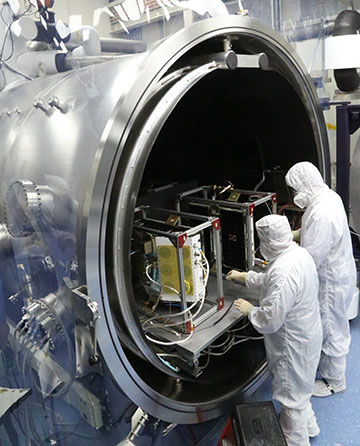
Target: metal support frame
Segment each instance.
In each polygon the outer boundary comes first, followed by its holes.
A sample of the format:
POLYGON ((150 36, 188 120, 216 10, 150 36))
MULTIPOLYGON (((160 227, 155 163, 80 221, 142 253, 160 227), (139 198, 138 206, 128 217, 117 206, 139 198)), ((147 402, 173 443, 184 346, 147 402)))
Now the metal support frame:
POLYGON ((97 347, 96 324, 99 317, 98 307, 97 303, 87 296, 87 291, 86 287, 82 286, 72 290, 72 299, 74 303, 75 329, 76 366, 76 377, 79 378, 95 372, 101 373, 101 366, 100 359, 97 353, 97 347))
POLYGON ((255 257, 254 253, 255 251, 254 218, 253 212, 255 206, 249 206, 247 210, 246 223, 245 227, 246 247, 246 257, 248 269, 250 269, 254 266, 255 262, 255 257))
POLYGON ((336 107, 337 130, 336 131, 337 142, 336 159, 336 190, 342 199, 347 216, 349 216, 350 186, 350 147, 351 135, 355 133, 360 126, 360 105, 351 105, 345 103, 336 107))
POLYGON ((277 210, 277 194, 257 191, 251 191, 239 189, 231 189, 231 193, 238 193, 241 195, 256 195, 260 197, 253 201, 240 202, 221 199, 217 199, 209 198, 209 192, 214 190, 212 186, 202 186, 180 193, 178 196, 176 207, 178 211, 181 211, 181 203, 185 202, 189 203, 193 202, 206 207, 212 207, 216 206, 217 209, 223 209, 242 213, 245 218, 245 225, 244 229, 246 249, 245 252, 247 267, 250 270, 255 264, 255 258, 254 253, 255 249, 254 226, 254 219, 253 214, 255 207, 264 203, 271 201, 272 213, 276 214, 277 210), (193 195, 201 192, 202 196, 195 196, 193 195))
POLYGON ((258 195, 260 198, 252 202, 242 202, 242 203, 225 200, 217 199, 215 200, 208 198, 208 193, 212 190, 212 186, 204 186, 196 188, 181 193, 178 195, 177 206, 179 212, 181 208, 181 201, 183 200, 190 201, 196 199, 199 203, 208 204, 213 204, 215 203, 224 207, 236 210, 239 210, 241 207, 245 213, 249 205, 253 205, 257 206, 270 200, 272 201, 272 205, 276 205, 277 202, 276 193, 272 193, 257 191, 252 191, 240 189, 232 189, 231 192, 238 192, 239 194, 250 195, 258 195), (199 192, 203 192, 204 198, 198 197, 192 197, 192 195, 199 192))
POLYGON ((188 316, 185 311, 188 307, 186 297, 185 276, 182 250, 187 238, 200 233, 209 227, 216 260, 217 290, 217 297, 216 302, 213 302, 214 306, 204 314, 200 315, 198 319, 194 320, 194 326, 204 321, 217 311, 221 310, 224 306, 224 296, 222 276, 222 262, 220 228, 220 222, 218 217, 211 217, 178 211, 147 206, 142 206, 135 209, 135 215, 139 214, 140 218, 134 222, 133 228, 139 230, 159 236, 168 238, 172 243, 176 250, 178 274, 180 286, 180 293, 179 293, 181 308, 181 313, 185 312, 183 316, 184 320, 184 329, 185 333, 190 333, 193 327, 186 320, 188 316), (151 223, 165 224, 164 221, 148 217, 153 212, 159 214, 163 214, 168 217, 169 214, 179 216, 181 222, 181 218, 188 218, 201 222, 197 225, 192 227, 180 225, 167 230, 155 229, 151 227, 151 223))
POLYGON ((219 298, 218 303, 218 311, 224 307, 224 296, 222 276, 222 258, 221 245, 220 230, 219 232, 220 227, 220 223, 217 217, 212 223, 212 238, 215 242, 216 267, 217 281, 217 290, 219 298))
MULTIPOLYGON (((182 312, 186 310, 187 308, 186 292, 185 281, 184 265, 183 260, 183 255, 181 243, 177 239, 176 249, 177 263, 179 280, 180 288, 180 292, 181 310, 182 312)), ((186 317, 186 315, 184 315, 184 320, 186 317)), ((185 330, 188 331, 188 329, 185 330)))

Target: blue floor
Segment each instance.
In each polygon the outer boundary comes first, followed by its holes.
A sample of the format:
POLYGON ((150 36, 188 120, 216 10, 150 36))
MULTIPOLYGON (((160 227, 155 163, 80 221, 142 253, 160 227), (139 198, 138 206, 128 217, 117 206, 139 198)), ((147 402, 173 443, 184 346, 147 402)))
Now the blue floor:
POLYGON ((337 394, 327 398, 312 398, 312 403, 321 431, 320 435, 311 441, 311 446, 347 446, 360 445, 360 364, 359 360, 360 356, 360 316, 351 322, 351 327, 352 341, 350 351, 347 362, 347 389, 345 393, 341 394, 337 394))
MULTIPOLYGON (((325 398, 317 398, 313 397, 311 400, 317 419, 321 431, 318 437, 311 439, 311 446, 360 446, 360 315, 350 323, 351 329, 352 341, 349 354, 347 358, 347 389, 344 393, 325 398)), ((253 401, 267 400, 271 399, 271 386, 269 381, 257 391, 252 398, 253 401)))
MULTIPOLYGON (((360 446, 360 315, 350 323, 351 329, 352 341, 350 350, 347 360, 347 389, 344 393, 325 398, 312 398, 311 402, 316 415, 321 432, 318 437, 311 439, 311 446, 360 446)), ((250 400, 252 402, 271 400, 271 382, 270 378, 265 384, 260 387, 250 400)), ((216 445, 215 436, 213 436, 211 440, 206 444, 211 446, 216 445)), ((275 402, 276 409, 279 410, 279 405, 275 402)), ((201 442, 201 446, 206 445, 201 442)))

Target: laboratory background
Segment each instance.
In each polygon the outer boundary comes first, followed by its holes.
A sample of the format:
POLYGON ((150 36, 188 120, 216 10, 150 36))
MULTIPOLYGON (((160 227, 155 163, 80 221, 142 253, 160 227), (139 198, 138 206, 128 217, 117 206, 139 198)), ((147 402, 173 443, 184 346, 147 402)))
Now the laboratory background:
MULTIPOLYGON (((359 319, 360 221, 360 0, 0 0, 0 446, 360 446, 360 323, 359 319), (329 309, 344 323, 334 342, 343 356, 342 380, 331 382, 317 365, 326 348, 328 331, 311 332, 310 343, 318 351, 313 371, 326 393, 316 396, 315 376, 309 379, 306 367, 311 355, 301 337, 289 341, 290 322, 306 331, 310 305, 313 316, 309 331, 329 316, 320 297, 326 282, 337 292, 343 288, 350 266, 353 279, 344 309, 329 309), (282 313, 282 321, 274 328, 260 328, 253 315, 267 304, 263 294, 278 297, 290 264, 271 276, 276 261, 266 251, 278 249, 277 233, 262 227, 278 221, 277 215, 294 238, 285 244, 301 254, 293 256, 294 266, 304 256, 312 291, 297 283, 291 309, 267 307, 282 313), (282 393, 287 397, 301 380, 308 382, 316 427, 301 440, 284 428, 282 393), (305 163, 319 173, 318 185, 335 197, 301 206, 292 168, 305 163), (334 250, 333 259, 323 256, 319 262, 304 250, 311 234, 313 243, 334 250), (308 229, 310 212, 327 215, 329 220, 313 233, 308 229), (296 314, 296 306, 305 295, 313 300, 296 314), (263 278, 262 288, 249 285, 255 275, 263 278), (274 334, 285 333, 276 350, 272 341, 274 334), (343 217, 341 231, 337 226, 339 212, 343 217), (298 351, 298 361, 285 362, 298 351), (336 236, 343 248, 334 248, 336 236)), ((317 196, 304 172, 300 180, 317 196)), ((287 298, 293 291, 290 278, 287 298)))

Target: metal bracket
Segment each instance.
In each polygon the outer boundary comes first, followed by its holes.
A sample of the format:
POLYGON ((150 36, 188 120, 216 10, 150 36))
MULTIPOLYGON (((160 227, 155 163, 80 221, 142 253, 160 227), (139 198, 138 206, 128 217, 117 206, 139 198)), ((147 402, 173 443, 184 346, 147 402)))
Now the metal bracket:
POLYGON ((54 109, 50 107, 45 105, 44 101, 40 98, 37 98, 33 103, 34 108, 38 109, 42 111, 48 116, 50 117, 53 113, 54 109))
POLYGON ((55 108, 59 110, 61 113, 66 114, 69 110, 69 105, 65 103, 61 103, 58 97, 54 96, 52 96, 48 101, 49 108, 50 107, 55 108))
POLYGON ((171 423, 167 425, 167 426, 163 428, 162 432, 162 436, 165 437, 171 432, 173 431, 173 429, 177 427, 177 423, 171 423))
POLYGON ((75 318, 75 336, 76 358, 76 377, 82 377, 95 371, 101 373, 101 368, 100 359, 97 353, 96 330, 96 323, 99 318, 98 306, 96 302, 92 301, 86 293, 88 289, 84 286, 82 286, 72 290, 72 294, 74 298, 75 318))
POLYGON ((237 54, 237 67, 240 68, 260 68, 263 70, 269 70, 270 68, 269 61, 267 55, 264 53, 260 53, 258 54, 254 54, 250 55, 246 54, 237 54))
POLYGON ((137 439, 141 435, 150 419, 148 414, 138 407, 133 416, 131 422, 131 431, 128 436, 116 446, 134 446, 137 439))

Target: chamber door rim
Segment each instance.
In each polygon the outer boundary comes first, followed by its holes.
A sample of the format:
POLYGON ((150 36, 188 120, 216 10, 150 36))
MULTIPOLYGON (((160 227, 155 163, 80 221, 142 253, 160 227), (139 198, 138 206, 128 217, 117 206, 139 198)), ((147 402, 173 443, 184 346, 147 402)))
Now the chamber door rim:
MULTIPOLYGON (((194 69, 183 76, 163 95, 144 124, 133 148, 127 164, 132 168, 127 169, 118 190, 126 192, 119 195, 116 212, 113 240, 113 248, 114 270, 122 273, 123 254, 120 248, 123 244, 120 237, 129 237, 127 221, 119 222, 122 216, 121 208, 134 212, 137 193, 132 190, 133 182, 132 166, 142 166, 141 177, 145 168, 147 159, 156 140, 165 122, 184 95, 198 82, 207 75, 225 66, 213 61, 194 69), (133 209, 129 209, 128 204, 129 195, 131 195, 133 209)), ((118 303, 125 323, 132 336, 134 342, 148 361, 162 372, 175 378, 183 378, 183 375, 172 371, 156 355, 144 335, 134 303, 134 297, 131 286, 131 294, 125 285, 131 278, 120 277, 115 273, 115 280, 118 298, 118 303)))

